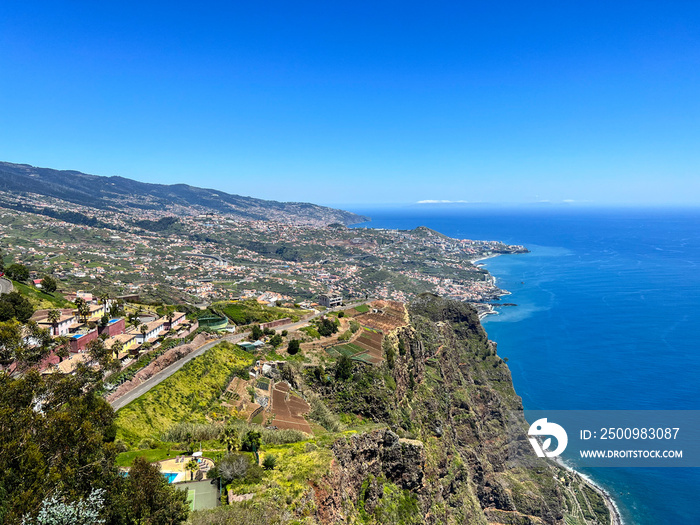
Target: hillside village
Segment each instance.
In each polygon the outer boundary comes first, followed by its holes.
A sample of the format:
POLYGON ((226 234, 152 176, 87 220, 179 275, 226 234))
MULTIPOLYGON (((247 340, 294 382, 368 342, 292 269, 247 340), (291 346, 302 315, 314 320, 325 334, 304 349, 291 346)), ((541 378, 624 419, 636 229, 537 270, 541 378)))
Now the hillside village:
POLYGON ((2 194, 0 198, 0 238, 6 252, 40 273, 49 272, 75 289, 96 289, 109 292, 112 296, 137 295, 148 301, 204 303, 220 300, 256 297, 267 291, 287 296, 295 301, 314 300, 322 293, 337 293, 349 298, 373 297, 404 301, 419 293, 430 291, 459 300, 486 304, 503 294, 493 283, 488 273, 473 264, 475 260, 499 254, 525 252, 525 248, 496 242, 452 239, 425 228, 407 231, 308 226, 291 223, 241 219, 215 213, 175 216, 151 210, 132 213, 100 210, 52 199, 42 203, 42 209, 59 216, 68 208, 78 217, 65 217, 73 222, 6 207, 38 207, 41 196, 2 194))

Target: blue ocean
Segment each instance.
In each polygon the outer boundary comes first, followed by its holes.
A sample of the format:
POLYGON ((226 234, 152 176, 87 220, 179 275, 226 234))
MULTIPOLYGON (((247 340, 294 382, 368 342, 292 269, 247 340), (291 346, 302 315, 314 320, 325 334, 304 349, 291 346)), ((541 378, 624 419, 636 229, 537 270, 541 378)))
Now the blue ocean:
MULTIPOLYGON (((485 261, 486 268, 496 277, 499 286, 513 293, 503 301, 518 305, 498 308, 500 313, 483 320, 490 338, 498 343, 498 354, 507 358, 516 390, 527 409, 552 410, 700 410, 700 209, 604 209, 544 206, 538 207, 459 207, 423 206, 352 209, 372 217, 372 221, 358 226, 410 229, 422 224, 452 237, 500 241, 527 246, 531 254, 501 256, 485 261)), ((700 469, 680 468, 597 468, 583 471, 613 495, 627 524, 700 524, 700 469)))

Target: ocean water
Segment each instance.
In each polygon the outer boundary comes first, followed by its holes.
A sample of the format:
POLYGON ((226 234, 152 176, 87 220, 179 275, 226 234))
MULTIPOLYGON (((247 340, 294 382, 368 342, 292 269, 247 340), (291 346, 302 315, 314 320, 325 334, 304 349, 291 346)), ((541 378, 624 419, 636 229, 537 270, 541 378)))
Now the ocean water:
MULTIPOLYGON (((599 209, 555 207, 529 208, 413 208, 352 209, 372 217, 373 221, 359 226, 411 229, 422 224, 452 237, 493 240, 528 246, 530 254, 501 256, 485 261, 486 268, 497 278, 497 285, 513 293, 503 300, 518 305, 499 308, 500 313, 483 321, 490 338, 498 343, 498 354, 508 358, 515 388, 527 409, 554 410, 699 410, 700 402, 700 209, 599 209)), ((700 523, 700 469, 680 468, 596 468, 583 471, 615 497, 626 523, 649 525, 700 523)))

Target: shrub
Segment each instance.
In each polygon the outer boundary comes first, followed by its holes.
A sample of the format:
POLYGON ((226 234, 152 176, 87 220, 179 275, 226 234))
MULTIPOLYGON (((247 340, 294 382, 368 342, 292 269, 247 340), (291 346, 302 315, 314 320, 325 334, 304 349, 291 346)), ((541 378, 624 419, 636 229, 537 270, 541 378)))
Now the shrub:
POLYGON ((338 359, 336 363, 335 374, 336 379, 341 380, 346 380, 352 377, 353 364, 351 359, 345 355, 341 355, 338 359))
POLYGON ((261 432, 254 430, 249 430, 244 436, 241 441, 241 449, 245 451, 255 451, 259 449, 262 443, 262 436, 261 432))
POLYGON ((163 433, 161 439, 167 442, 186 442, 191 440, 198 441, 205 441, 219 439, 224 428, 223 423, 206 423, 202 424, 190 423, 178 423, 163 433))
POLYGON ((225 456, 216 464, 216 468, 224 483, 229 483, 234 480, 244 478, 246 475, 251 465, 251 461, 249 457, 243 454, 232 453, 225 456))
POLYGON ((318 396, 312 395, 309 400, 310 401, 311 409, 309 413, 309 417, 318 423, 327 430, 331 432, 337 432, 343 429, 343 425, 338 418, 323 402, 318 396))
POLYGON ((294 339, 290 341, 289 342, 287 350, 287 351, 290 355, 294 355, 298 353, 300 350, 300 341, 295 339, 294 339))
POLYGON ((271 470, 275 468, 277 461, 277 457, 273 454, 267 454, 264 459, 262 465, 265 470, 271 470))
POLYGON ((259 325, 256 324, 251 327, 251 334, 250 338, 253 340, 257 340, 261 339, 264 335, 264 333, 262 329, 261 329, 259 325))

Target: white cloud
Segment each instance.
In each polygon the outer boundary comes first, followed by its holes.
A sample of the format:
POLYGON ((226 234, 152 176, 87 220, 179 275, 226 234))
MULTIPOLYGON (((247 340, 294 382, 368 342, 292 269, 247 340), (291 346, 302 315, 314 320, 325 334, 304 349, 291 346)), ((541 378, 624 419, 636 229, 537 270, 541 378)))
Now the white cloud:
POLYGON ((466 203, 469 201, 463 200, 437 200, 430 199, 426 200, 421 200, 416 203, 419 204, 440 204, 461 203, 466 203))

